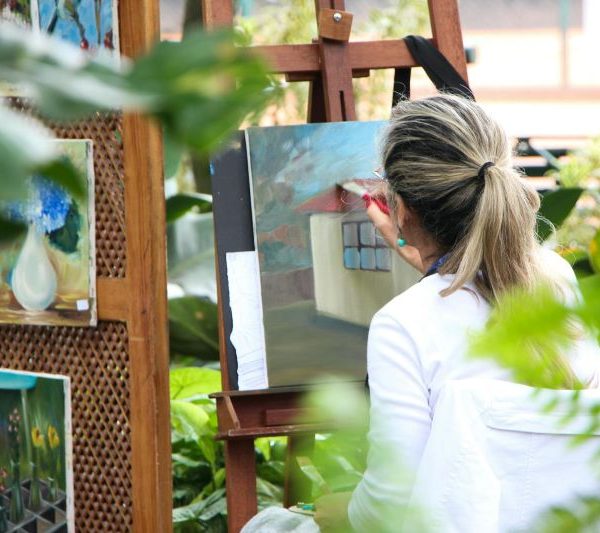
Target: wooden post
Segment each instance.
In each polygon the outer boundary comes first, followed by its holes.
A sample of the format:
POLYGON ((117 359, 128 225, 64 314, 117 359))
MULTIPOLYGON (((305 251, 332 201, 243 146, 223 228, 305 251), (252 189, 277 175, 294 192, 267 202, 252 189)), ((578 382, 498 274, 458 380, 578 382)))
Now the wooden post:
POLYGON ((428 0, 431 25, 434 41, 439 51, 446 56, 448 60, 463 78, 468 83, 468 75, 460 22, 460 16, 458 7, 458 3, 454 0, 428 0))
POLYGON ((212 1, 200 0, 202 7, 203 25, 207 28, 213 28, 233 25, 234 11, 232 0, 226 0, 212 1))
POLYGON ((254 437, 225 441, 226 476, 228 515, 228 532, 237 533, 256 513, 257 506, 256 471, 254 437), (230 467, 235 464, 235 468, 230 467))
MULTIPOLYGON (((131 384, 132 496, 134 531, 142 533, 169 533, 172 529, 172 498, 169 396, 169 362, 166 281, 166 224, 163 170, 163 147, 159 128, 138 115, 126 115, 124 119, 125 210, 128 266, 127 270, 129 287, 128 322, 131 384)), ((157 0, 120 0, 120 16, 124 55, 134 57, 146 51, 159 37, 159 8, 157 0)))

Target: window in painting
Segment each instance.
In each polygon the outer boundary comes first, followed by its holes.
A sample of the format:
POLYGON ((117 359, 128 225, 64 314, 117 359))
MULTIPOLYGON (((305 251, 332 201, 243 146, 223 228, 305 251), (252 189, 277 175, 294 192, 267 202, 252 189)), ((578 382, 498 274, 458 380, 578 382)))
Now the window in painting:
POLYGON ((373 224, 369 221, 358 221, 354 222, 346 222, 342 224, 343 243, 344 251, 343 259, 345 268, 351 270, 377 271, 386 272, 391 271, 391 252, 382 237, 377 233, 373 224))

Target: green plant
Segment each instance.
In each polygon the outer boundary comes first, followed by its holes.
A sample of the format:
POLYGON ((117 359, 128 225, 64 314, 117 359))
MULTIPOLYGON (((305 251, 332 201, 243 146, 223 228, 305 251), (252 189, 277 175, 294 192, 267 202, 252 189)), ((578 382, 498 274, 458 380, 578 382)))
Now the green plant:
MULTIPOLYGON (((227 532, 224 457, 223 442, 215 439, 217 432, 216 408, 213 400, 207 395, 220 389, 220 372, 204 368, 181 368, 170 371, 173 488, 173 521, 176 532, 227 532)), ((260 508, 272 505, 281 505, 283 486, 283 459, 280 439, 264 439, 257 442, 257 486, 260 508)))
MULTIPOLYGON (((565 158, 556 162, 558 169, 548 173, 560 182, 562 186, 572 188, 582 188, 584 191, 577 203, 575 208, 557 231, 555 238, 557 243, 564 248, 567 255, 575 255, 579 259, 600 228, 600 137, 593 139, 583 148, 572 152, 565 158)), ((583 264, 578 264, 577 269, 584 268, 584 272, 590 270, 583 264)))

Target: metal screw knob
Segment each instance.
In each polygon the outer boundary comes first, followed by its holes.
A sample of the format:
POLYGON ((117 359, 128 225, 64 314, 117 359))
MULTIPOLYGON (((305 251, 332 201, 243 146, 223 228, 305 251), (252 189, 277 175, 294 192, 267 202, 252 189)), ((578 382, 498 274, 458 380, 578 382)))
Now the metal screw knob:
POLYGON ((337 23, 339 23, 342 19, 342 14, 339 12, 335 12, 333 15, 333 20, 337 23))

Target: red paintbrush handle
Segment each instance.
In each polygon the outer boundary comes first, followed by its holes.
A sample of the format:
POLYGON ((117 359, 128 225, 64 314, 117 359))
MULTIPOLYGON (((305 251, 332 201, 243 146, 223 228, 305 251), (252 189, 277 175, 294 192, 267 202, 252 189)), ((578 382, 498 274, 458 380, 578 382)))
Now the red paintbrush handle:
POLYGON ((381 211, 386 215, 390 215, 390 211, 388 206, 385 200, 383 199, 373 197, 367 193, 363 195, 363 199, 365 203, 366 208, 370 207, 371 203, 375 203, 375 204, 379 209, 381 211))

